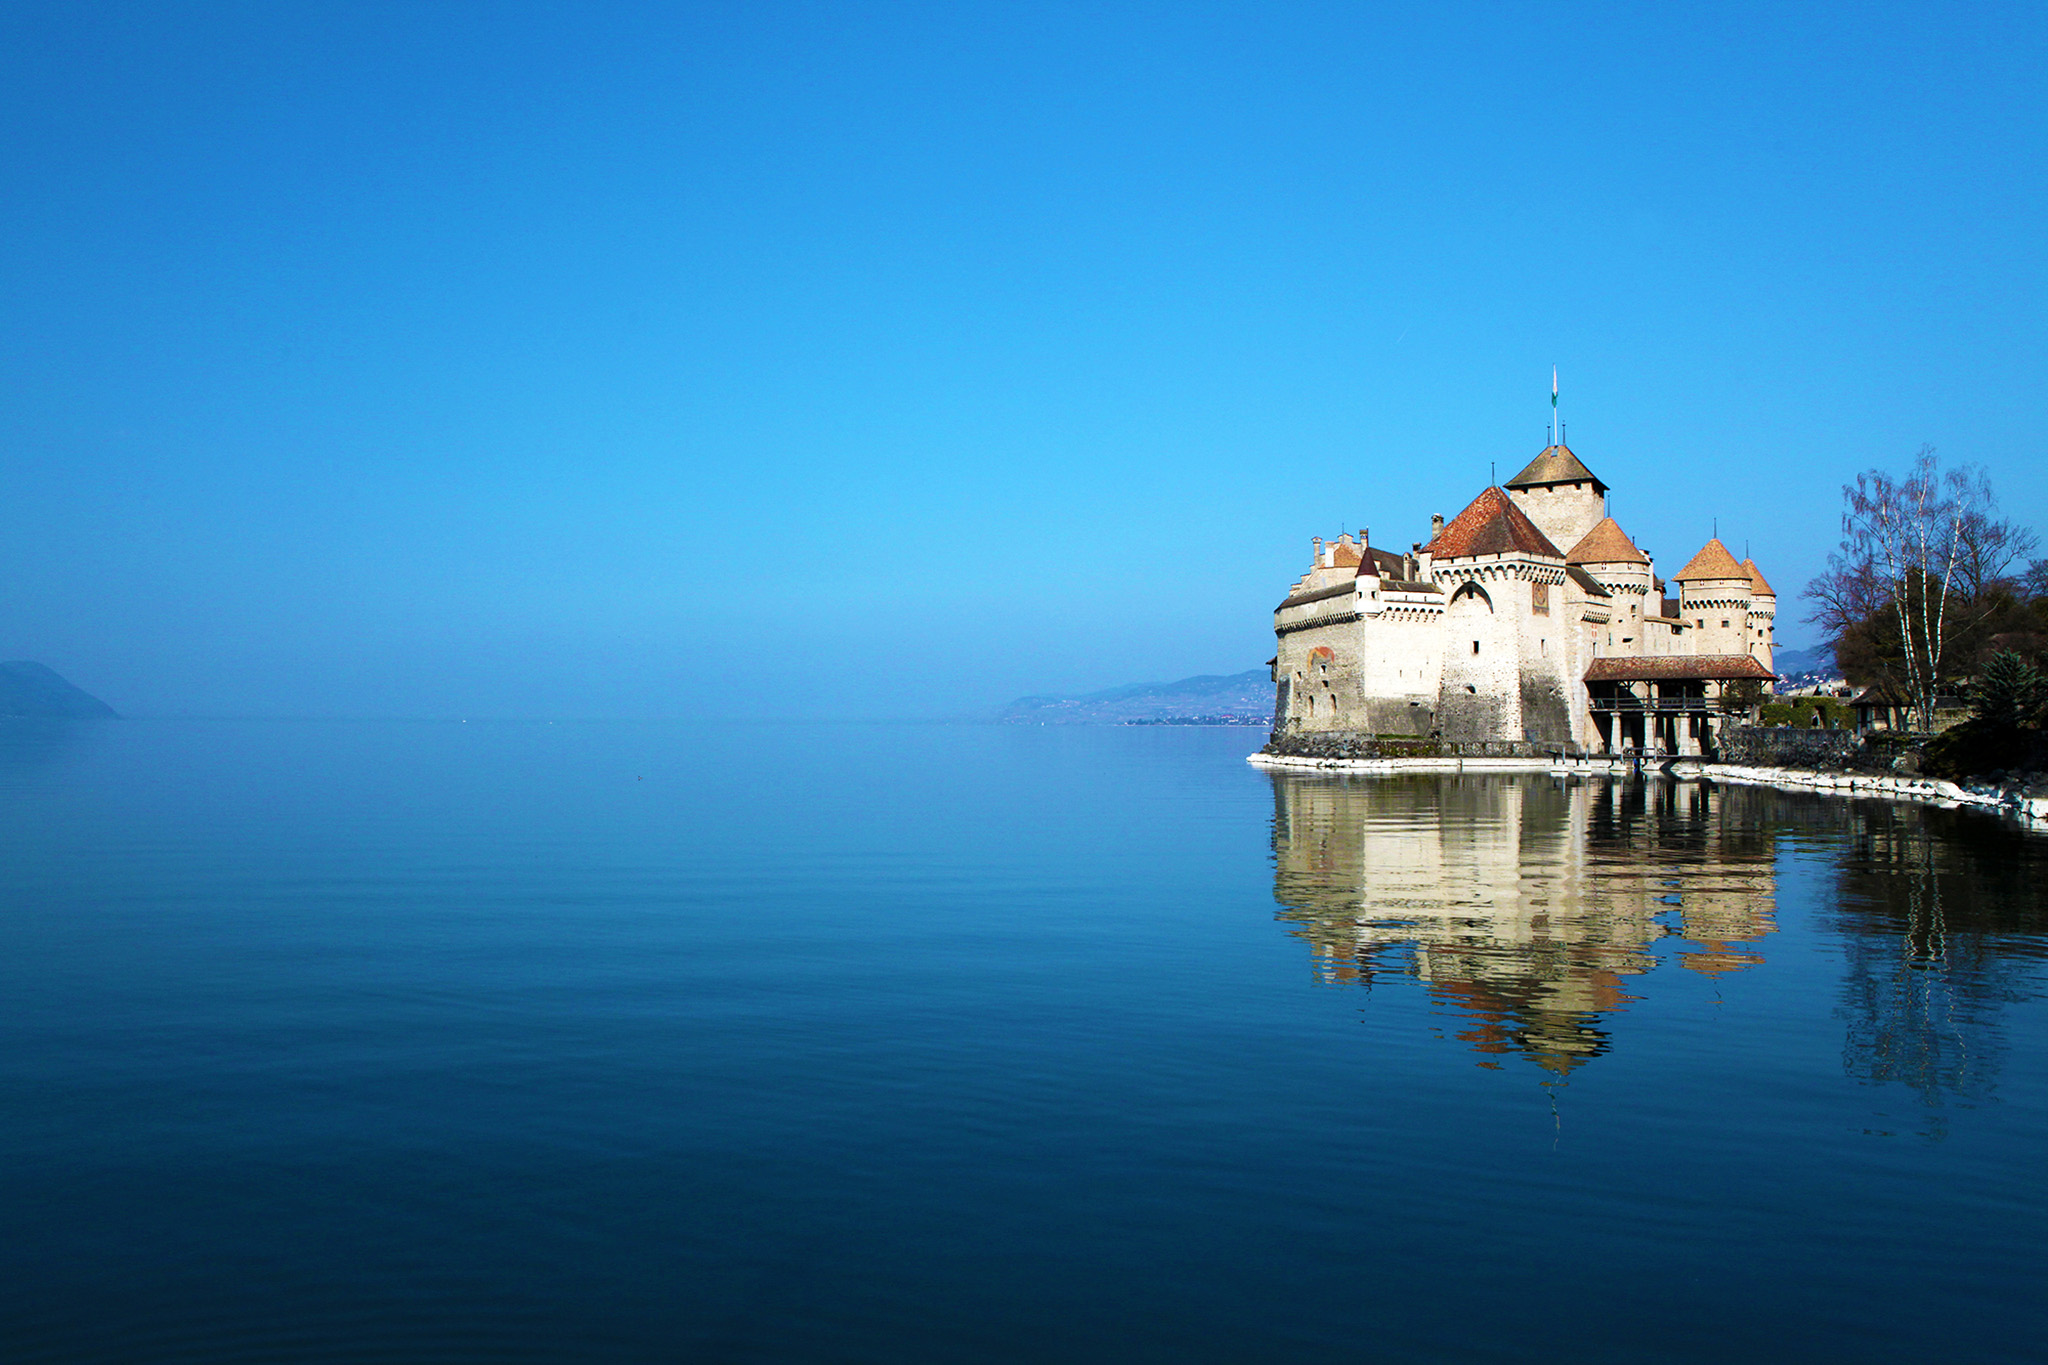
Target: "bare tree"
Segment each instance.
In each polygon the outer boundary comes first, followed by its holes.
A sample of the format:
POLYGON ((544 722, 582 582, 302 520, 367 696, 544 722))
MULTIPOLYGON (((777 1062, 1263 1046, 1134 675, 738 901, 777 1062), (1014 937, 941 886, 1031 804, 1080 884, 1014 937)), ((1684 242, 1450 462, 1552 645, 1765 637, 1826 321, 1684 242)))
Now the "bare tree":
POLYGON ((1814 605, 1807 620, 1819 626, 1830 643, 1838 643, 1844 636, 1870 619, 1885 604, 1878 574, 1868 550, 1846 545, 1829 555, 1827 571, 1809 582, 1801 595, 1814 605))
POLYGON ((1995 515, 1996 503, 1988 477, 1981 469, 1962 468, 1957 486, 1964 491, 1956 578, 1965 597, 1974 603, 1993 588, 2011 589, 2018 586, 2013 570, 2019 562, 2041 563, 2034 559, 2040 545, 2034 532, 1995 515))
POLYGON ((1996 519, 1988 478, 1968 467, 1942 472, 1932 446, 1923 446, 1904 479, 1873 469, 1845 487, 1841 544, 1828 560, 1828 570, 1810 583, 1802 594, 1816 605, 1811 618, 1837 640, 1881 611, 1893 617, 1903 655, 1902 683, 1925 730, 1932 728, 1937 686, 1943 680, 1946 649, 1960 624, 1956 611, 1977 589, 1999 577, 2030 549, 2031 535, 1996 519))

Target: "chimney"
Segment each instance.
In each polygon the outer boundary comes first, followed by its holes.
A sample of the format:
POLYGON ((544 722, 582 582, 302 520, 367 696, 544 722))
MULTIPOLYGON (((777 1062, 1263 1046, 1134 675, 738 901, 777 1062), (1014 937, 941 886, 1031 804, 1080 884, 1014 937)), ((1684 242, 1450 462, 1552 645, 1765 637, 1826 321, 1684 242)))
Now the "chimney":
POLYGON ((1445 523, 1444 517, 1440 514, 1433 514, 1431 518, 1431 538, 1432 542, 1442 533, 1445 523))
POLYGON ((1323 540, 1320 536, 1312 537, 1313 567, 1323 567, 1323 540))
POLYGON ((1358 543, 1362 549, 1369 548, 1369 528, 1361 528, 1358 534, 1358 543))

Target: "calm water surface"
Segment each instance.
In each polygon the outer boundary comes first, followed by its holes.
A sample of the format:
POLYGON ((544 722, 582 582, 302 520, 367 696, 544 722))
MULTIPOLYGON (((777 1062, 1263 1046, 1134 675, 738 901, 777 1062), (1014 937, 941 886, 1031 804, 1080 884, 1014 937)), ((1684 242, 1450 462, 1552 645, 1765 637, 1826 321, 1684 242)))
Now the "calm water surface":
POLYGON ((1987 817, 1694 784, 1267 777, 1241 762, 1255 736, 1213 729, 125 722, 69 727, 0 723, 0 1255, 0 1356, 12 1361, 441 1360, 2038 1360, 2048 1257, 2048 842, 1987 817))

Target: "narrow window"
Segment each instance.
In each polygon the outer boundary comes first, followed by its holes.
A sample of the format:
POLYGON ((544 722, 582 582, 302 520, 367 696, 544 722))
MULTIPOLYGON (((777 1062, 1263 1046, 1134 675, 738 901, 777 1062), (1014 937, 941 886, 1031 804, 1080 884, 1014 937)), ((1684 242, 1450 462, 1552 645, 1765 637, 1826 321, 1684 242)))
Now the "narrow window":
POLYGON ((1480 642, 1475 639, 1472 643, 1472 652, 1475 656, 1479 654, 1480 650, 1480 642))

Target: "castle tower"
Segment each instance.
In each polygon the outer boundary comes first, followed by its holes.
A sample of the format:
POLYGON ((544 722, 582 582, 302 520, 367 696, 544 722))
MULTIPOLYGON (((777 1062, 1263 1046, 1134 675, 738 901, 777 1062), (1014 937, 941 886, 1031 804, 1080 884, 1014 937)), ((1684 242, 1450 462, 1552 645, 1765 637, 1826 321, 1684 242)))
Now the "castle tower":
POLYGON ((1606 517, 1605 494, 1608 488, 1565 446, 1560 444, 1545 448, 1529 465, 1503 486, 1518 508, 1557 546, 1575 545, 1606 517))
POLYGON ((1674 576, 1680 587, 1680 615, 1695 632, 1691 653, 1698 655, 1749 655, 1753 632, 1749 617, 1754 599, 1754 585, 1750 572, 1737 562, 1719 538, 1713 538, 1674 576))
POLYGON ((1597 653, 1610 656, 1647 654, 1645 618, 1659 613, 1660 604, 1653 599, 1655 581, 1651 561, 1611 517, 1603 517, 1565 556, 1568 564, 1582 568, 1613 595, 1612 615, 1597 653))
POLYGON ((1740 565, 1749 575, 1752 587, 1748 652, 1766 668, 1775 671, 1773 662, 1775 609, 1777 600, 1775 591, 1761 575, 1752 559, 1744 559, 1740 565))
POLYGON ((1442 529, 1427 547, 1435 586, 1445 599, 1437 723, 1444 738, 1453 742, 1514 741, 1559 745, 1577 741, 1574 708, 1579 679, 1572 675, 1571 624, 1566 614, 1564 586, 1569 577, 1563 554, 1501 489, 1489 487, 1442 529))

